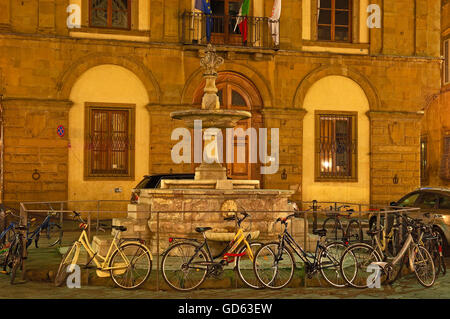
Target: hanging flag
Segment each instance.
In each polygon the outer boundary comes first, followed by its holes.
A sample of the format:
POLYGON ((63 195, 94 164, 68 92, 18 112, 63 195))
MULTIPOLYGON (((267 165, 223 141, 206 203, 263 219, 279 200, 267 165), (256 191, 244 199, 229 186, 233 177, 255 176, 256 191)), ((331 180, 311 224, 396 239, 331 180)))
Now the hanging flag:
POLYGON ((211 7, 210 0, 196 0, 195 5, 195 9, 197 9, 203 12, 206 16, 206 34, 207 42, 210 42, 211 37, 212 17, 211 18, 212 12, 211 7))
POLYGON ((235 31, 237 26, 239 26, 243 41, 245 43, 247 42, 248 30, 248 17, 250 5, 250 0, 243 0, 243 2, 240 8, 239 13, 234 30, 235 31))
POLYGON ((277 46, 279 45, 279 30, 281 11, 281 0, 274 0, 273 8, 272 10, 272 14, 268 21, 269 25, 269 29, 270 29, 274 45, 277 46))

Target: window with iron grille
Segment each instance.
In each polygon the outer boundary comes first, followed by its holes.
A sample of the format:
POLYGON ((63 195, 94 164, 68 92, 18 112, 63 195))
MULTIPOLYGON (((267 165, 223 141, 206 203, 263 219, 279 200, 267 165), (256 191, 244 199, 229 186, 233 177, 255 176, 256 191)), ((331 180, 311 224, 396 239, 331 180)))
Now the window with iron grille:
POLYGON ((317 34, 318 40, 331 41, 351 42, 352 2, 352 0, 317 0, 318 7, 317 26, 317 34))
POLYGON ((89 6, 90 22, 90 27, 102 27, 111 28, 126 29, 130 29, 131 21, 131 0, 90 0, 89 6))
POLYGON ((85 177, 106 178, 118 178, 122 177, 127 178, 134 178, 134 141, 133 137, 134 129, 134 105, 117 106, 89 103, 86 107, 86 140, 87 148, 85 157, 86 161, 85 177))
POLYGON ((357 181, 357 112, 333 112, 315 111, 316 121, 315 128, 316 132, 315 159, 315 181, 357 181))
POLYGON ((420 154, 421 172, 420 170, 421 176, 421 184, 423 185, 427 183, 427 175, 428 177, 427 170, 427 157, 428 141, 427 136, 423 136, 421 137, 420 146, 420 154))

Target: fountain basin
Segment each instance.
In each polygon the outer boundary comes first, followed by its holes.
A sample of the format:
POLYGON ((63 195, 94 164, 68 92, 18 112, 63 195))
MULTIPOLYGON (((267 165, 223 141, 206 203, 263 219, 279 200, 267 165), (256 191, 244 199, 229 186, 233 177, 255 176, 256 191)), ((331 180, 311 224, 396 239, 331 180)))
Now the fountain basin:
POLYGON ((190 109, 192 110, 176 111, 170 114, 171 118, 184 121, 186 125, 190 128, 194 128, 194 120, 202 120, 202 128, 232 128, 236 126, 238 121, 246 119, 251 118, 251 113, 246 111, 235 110, 219 109, 212 110, 206 109, 190 109))

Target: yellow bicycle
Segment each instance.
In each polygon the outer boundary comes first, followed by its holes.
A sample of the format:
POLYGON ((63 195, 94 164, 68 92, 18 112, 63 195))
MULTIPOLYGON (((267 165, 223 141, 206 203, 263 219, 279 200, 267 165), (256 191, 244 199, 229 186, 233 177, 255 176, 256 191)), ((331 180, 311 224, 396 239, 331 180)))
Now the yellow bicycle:
POLYGON ((163 254, 161 265, 163 277, 167 284, 174 289, 181 291, 187 291, 195 289, 203 283, 206 278, 211 276, 218 278, 224 271, 224 266, 233 262, 240 278, 248 286, 256 289, 264 287, 258 282, 253 270, 253 264, 254 254, 262 245, 262 243, 249 241, 253 233, 245 234, 241 227, 241 223, 249 216, 246 212, 242 212, 243 218, 237 216, 224 218, 228 222, 236 219, 238 228, 233 240, 230 241, 223 251, 216 256, 212 256, 205 233, 212 227, 197 227, 195 230, 203 235, 204 239, 202 242, 195 239, 183 238, 168 238, 172 244, 163 254))
POLYGON ((88 252, 90 259, 86 267, 93 261, 96 266, 96 272, 99 277, 110 277, 116 285, 124 289, 135 289, 142 285, 149 277, 152 267, 152 255, 149 249, 138 239, 120 239, 120 233, 127 230, 125 226, 112 226, 112 228, 118 230, 115 235, 112 241, 106 256, 102 256, 95 252, 91 246, 86 231, 88 225, 81 217, 79 213, 74 212, 75 216, 81 221, 80 227, 82 232, 79 238, 68 250, 63 256, 57 273, 55 277, 55 286, 61 286, 68 276, 68 272, 72 272, 74 265, 76 265, 79 257, 81 246, 88 252))

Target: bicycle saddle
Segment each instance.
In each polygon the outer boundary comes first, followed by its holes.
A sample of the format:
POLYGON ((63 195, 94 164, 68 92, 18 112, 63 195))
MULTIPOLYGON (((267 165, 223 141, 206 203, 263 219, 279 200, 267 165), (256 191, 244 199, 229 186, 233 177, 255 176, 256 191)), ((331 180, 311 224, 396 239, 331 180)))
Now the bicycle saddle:
POLYGON ((317 230, 313 230, 313 234, 318 235, 321 237, 322 237, 326 236, 327 232, 327 230, 325 229, 315 229, 317 230))
POLYGON ((21 231, 23 231, 27 229, 27 227, 22 225, 19 225, 15 226, 15 229, 21 231))
POLYGON ((112 225, 111 227, 114 229, 118 230, 122 232, 126 231, 128 229, 124 226, 118 226, 112 225))
POLYGON ((199 233, 203 233, 204 232, 213 229, 210 227, 197 227, 196 226, 195 231, 199 233))

